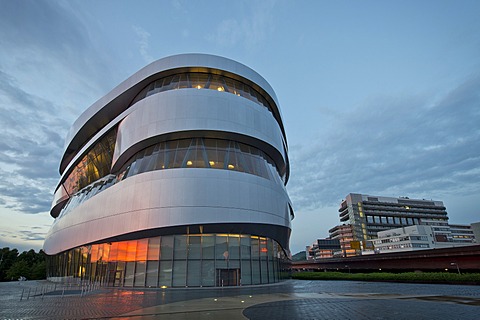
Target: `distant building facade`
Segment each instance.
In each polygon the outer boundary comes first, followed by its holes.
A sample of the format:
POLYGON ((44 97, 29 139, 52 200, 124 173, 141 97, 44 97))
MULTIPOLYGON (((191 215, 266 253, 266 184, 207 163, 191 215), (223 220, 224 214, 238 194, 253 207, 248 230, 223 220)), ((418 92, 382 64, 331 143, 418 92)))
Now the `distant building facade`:
POLYGON ((307 247, 307 260, 316 260, 328 258, 332 258, 339 255, 341 252, 341 247, 339 239, 330 239, 317 239, 317 242, 311 246, 307 247))
MULTIPOLYGON (((339 210, 340 223, 352 225, 352 237, 354 243, 360 243, 363 248, 369 242, 368 240, 376 239, 378 232, 401 227, 419 225, 427 225, 431 226, 435 236, 440 241, 451 241, 451 233, 448 223, 448 218, 446 209, 442 201, 427 200, 421 199, 410 199, 406 197, 399 197, 399 198, 350 193, 346 197, 341 203, 339 210)), ((359 255, 362 248, 356 248, 359 255)))
POLYGON ((423 250, 428 249, 454 247, 463 246, 472 244, 472 241, 469 242, 465 241, 437 241, 432 226, 424 225, 414 225, 405 227, 378 232, 377 239, 372 240, 375 249, 375 253, 400 252, 405 251, 423 250))
POLYGON ((463 243, 470 244, 475 243, 475 238, 474 232, 471 225, 449 224, 451 235, 452 241, 456 243, 463 243))
POLYGON ((354 239, 353 238, 353 230, 352 225, 344 224, 342 225, 338 225, 334 227, 329 230, 329 238, 339 240, 340 244, 341 250, 337 255, 341 257, 348 257, 356 255, 355 250, 351 247, 351 243, 354 239))
POLYGON ((474 234, 475 240, 477 244, 480 243, 480 222, 475 222, 477 223, 472 223, 471 226, 472 230, 474 234))

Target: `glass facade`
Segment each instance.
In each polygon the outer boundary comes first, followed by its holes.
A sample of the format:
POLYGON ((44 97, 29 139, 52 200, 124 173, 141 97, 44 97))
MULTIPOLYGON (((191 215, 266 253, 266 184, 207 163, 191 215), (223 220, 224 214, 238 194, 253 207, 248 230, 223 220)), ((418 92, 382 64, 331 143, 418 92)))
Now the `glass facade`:
POLYGON ((63 183, 65 189, 69 195, 73 194, 92 183, 110 174, 110 172, 116 139, 116 129, 113 129, 97 142, 87 153, 71 171, 63 183))
POLYGON ((120 171, 118 178, 119 181, 131 176, 141 173, 156 170, 179 168, 203 168, 220 169, 243 172, 259 176, 276 182, 283 185, 279 171, 271 158, 267 156, 264 152, 254 147, 234 141, 218 139, 192 138, 162 142, 140 151, 129 160, 120 171))
POLYGON ((273 113, 269 104, 261 94, 251 86, 242 82, 225 76, 207 73, 191 72, 171 75, 157 80, 151 83, 136 96, 132 103, 133 104, 153 94, 171 90, 192 88, 199 89, 208 89, 233 94, 250 100, 266 108, 273 113))
POLYGON ((285 177, 281 177, 272 159, 266 155, 263 151, 248 145, 234 141, 219 139, 191 138, 158 143, 140 151, 129 159, 120 171, 117 176, 110 174, 89 185, 72 196, 61 211, 59 217, 64 215, 85 201, 114 184, 127 178, 142 173, 157 170, 180 168, 205 168, 237 171, 255 175, 271 180, 283 186, 285 177))
POLYGON ((48 277, 75 278, 81 281, 96 281, 108 286, 131 287, 193 287, 234 286, 272 283, 277 282, 286 276, 285 269, 286 257, 280 245, 272 239, 251 235, 229 234, 180 234, 118 242, 112 242, 79 247, 48 258, 48 277))

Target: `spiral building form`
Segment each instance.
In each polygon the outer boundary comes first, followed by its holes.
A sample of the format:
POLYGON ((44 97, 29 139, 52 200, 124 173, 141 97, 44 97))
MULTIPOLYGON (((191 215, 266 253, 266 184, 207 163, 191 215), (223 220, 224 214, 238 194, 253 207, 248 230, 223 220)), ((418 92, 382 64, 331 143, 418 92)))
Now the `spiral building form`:
POLYGON ((289 240, 294 213, 285 187, 289 177, 289 165, 286 138, 278 102, 273 89, 258 73, 240 63, 221 57, 202 54, 183 54, 160 59, 141 69, 87 109, 75 122, 69 132, 60 164, 60 180, 56 188, 50 213, 55 220, 45 240, 44 250, 48 255, 48 278, 55 281, 74 278, 89 281, 98 281, 110 286, 169 287, 233 286, 272 283, 282 279, 284 266, 289 256, 289 240))

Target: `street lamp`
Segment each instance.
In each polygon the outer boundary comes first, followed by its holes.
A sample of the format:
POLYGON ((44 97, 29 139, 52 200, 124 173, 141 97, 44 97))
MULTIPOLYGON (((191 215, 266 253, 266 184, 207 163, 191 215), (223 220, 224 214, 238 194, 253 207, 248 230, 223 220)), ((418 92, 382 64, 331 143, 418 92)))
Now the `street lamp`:
POLYGON ((461 274, 458 264, 455 262, 450 263, 451 266, 456 266, 459 276, 461 274))

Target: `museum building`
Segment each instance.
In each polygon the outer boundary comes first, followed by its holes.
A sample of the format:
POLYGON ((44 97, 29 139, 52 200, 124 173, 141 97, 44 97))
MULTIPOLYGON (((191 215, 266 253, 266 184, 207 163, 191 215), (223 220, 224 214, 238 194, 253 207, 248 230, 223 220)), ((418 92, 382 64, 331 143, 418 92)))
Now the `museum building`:
POLYGON ((231 286, 273 283, 282 279, 289 256, 289 240, 294 212, 285 187, 289 177, 288 147, 278 102, 273 89, 259 74, 242 64, 222 57, 202 54, 181 54, 160 59, 141 69, 87 109, 74 123, 68 134, 59 168, 61 178, 56 188, 50 214, 55 219, 44 243, 44 250, 48 256, 48 278, 55 281, 70 279, 97 281, 109 286, 140 287, 184 287, 231 286))

